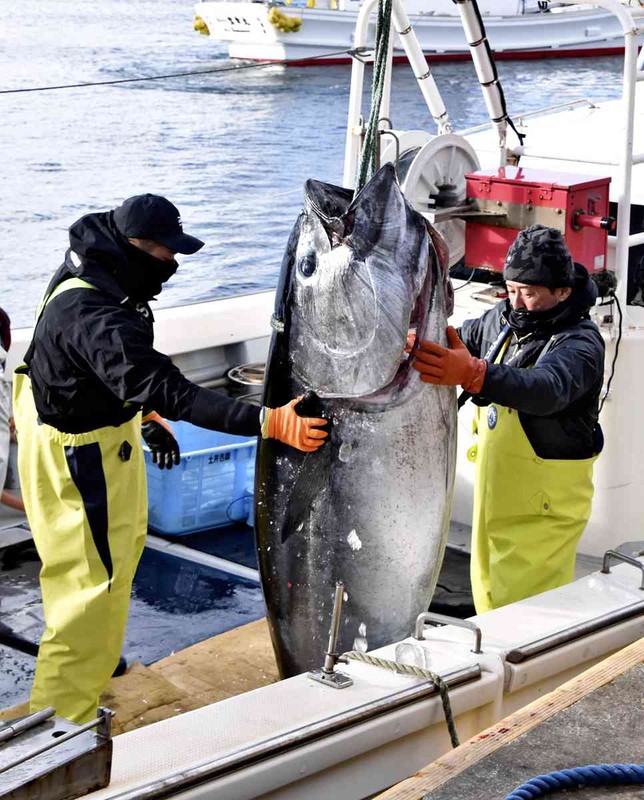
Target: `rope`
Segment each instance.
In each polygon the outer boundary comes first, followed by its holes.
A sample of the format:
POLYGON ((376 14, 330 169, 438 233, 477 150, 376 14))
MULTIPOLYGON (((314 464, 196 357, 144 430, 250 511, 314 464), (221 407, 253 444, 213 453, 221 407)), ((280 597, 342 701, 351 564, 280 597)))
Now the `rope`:
POLYGON ((259 69, 279 65, 296 65, 302 62, 307 62, 342 55, 359 56, 362 52, 362 48, 353 49, 331 52, 315 56, 309 56, 301 59, 281 60, 266 62, 258 62, 233 66, 166 74, 153 76, 117 79, 102 81, 56 85, 15 89, 0 89, 0 95, 5 94, 40 92, 122 84, 136 82, 145 82, 198 75, 215 74, 254 69, 259 69))
POLYGON ((553 791, 572 788, 576 789, 585 786, 595 786, 629 784, 644 784, 644 765, 631 764, 621 765, 600 764, 555 771, 535 777, 515 789, 504 800, 530 800, 553 791))
POLYGON ((375 666, 401 674, 424 678, 434 683, 439 690, 451 742, 453 749, 460 745, 453 718, 447 685, 440 676, 428 670, 411 665, 402 664, 355 651, 345 652, 342 657, 375 666))
POLYGON ((363 144, 356 186, 356 194, 360 191, 376 171, 377 165, 377 141, 379 133, 378 128, 381 107, 384 91, 391 23, 392 0, 379 0, 375 34, 373 73, 372 78, 372 98, 370 114, 363 144))
POLYGON ((622 339, 623 317, 622 310, 617 295, 613 289, 609 295, 611 304, 614 301, 616 305, 618 313, 618 333, 615 345, 615 349, 611 365, 610 375, 606 384, 606 388, 598 408, 598 414, 601 414, 605 402, 609 394, 611 386, 615 373, 620 344, 622 339))

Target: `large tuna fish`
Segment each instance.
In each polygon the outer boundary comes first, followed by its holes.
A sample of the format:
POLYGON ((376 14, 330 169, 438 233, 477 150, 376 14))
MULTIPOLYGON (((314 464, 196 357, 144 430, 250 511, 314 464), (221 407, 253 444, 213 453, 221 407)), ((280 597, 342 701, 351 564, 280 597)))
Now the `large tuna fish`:
POLYGON ((310 180, 305 186, 305 208, 291 233, 278 287, 264 401, 268 407, 279 406, 306 392, 302 414, 330 419, 330 437, 317 452, 303 454, 272 439, 260 441, 256 477, 256 528, 260 570, 272 636, 280 672, 285 677, 321 666, 327 644, 336 580, 346 585, 338 650, 369 649, 409 636, 417 615, 428 608, 443 557, 450 516, 455 460, 456 406, 454 389, 423 384, 404 353, 408 329, 416 324, 419 337, 445 343, 445 330, 452 299, 442 241, 403 197, 391 165, 383 166, 353 201, 349 190, 310 180))

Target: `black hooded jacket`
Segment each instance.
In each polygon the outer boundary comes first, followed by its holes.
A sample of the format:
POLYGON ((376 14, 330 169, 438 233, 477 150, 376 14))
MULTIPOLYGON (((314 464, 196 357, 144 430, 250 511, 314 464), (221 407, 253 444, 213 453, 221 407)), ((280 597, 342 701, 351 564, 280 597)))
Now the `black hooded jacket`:
POLYGON ((32 342, 25 359, 32 382, 35 403, 41 420, 64 432, 81 433, 105 426, 117 426, 134 417, 139 410, 154 411, 171 420, 184 420, 206 428, 242 435, 259 435, 259 408, 242 401, 231 399, 221 393, 200 387, 186 379, 170 359, 153 348, 153 317, 148 302, 130 300, 123 286, 138 287, 150 257, 135 250, 113 226, 111 211, 84 216, 70 228, 70 244, 64 262, 50 282, 46 296, 59 284, 72 277, 81 278, 95 288, 72 288, 54 297, 45 307, 36 325, 32 342))
POLYGON ((596 287, 584 268, 576 265, 577 277, 570 297, 558 306, 553 314, 523 327, 514 317, 509 302, 504 300, 478 319, 465 321, 460 331, 461 338, 473 355, 483 358, 498 341, 503 329, 510 325, 510 341, 501 362, 488 365, 481 393, 473 398, 474 403, 482 406, 494 403, 517 410, 524 431, 537 456, 546 459, 585 459, 597 454, 601 448, 598 420, 598 403, 603 382, 605 345, 599 331, 587 313, 597 297, 596 287))

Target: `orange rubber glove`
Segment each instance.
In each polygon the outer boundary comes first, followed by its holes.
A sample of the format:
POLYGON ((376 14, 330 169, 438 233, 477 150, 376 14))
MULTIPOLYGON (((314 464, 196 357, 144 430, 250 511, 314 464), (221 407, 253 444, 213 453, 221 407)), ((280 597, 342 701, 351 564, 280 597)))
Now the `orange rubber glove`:
POLYGON ((294 407, 303 398, 303 395, 292 400, 286 405, 273 409, 265 407, 265 414, 262 426, 262 438, 274 438, 303 452, 313 452, 321 446, 328 435, 327 431, 321 430, 319 426, 325 426, 328 420, 321 418, 299 416, 294 407))
POLYGON ((446 348, 433 342, 421 341, 412 353, 413 361, 412 366, 421 373, 421 381, 438 385, 459 386, 471 394, 477 394, 481 391, 487 368, 487 362, 471 355, 453 327, 447 326, 447 337, 450 348, 446 348))

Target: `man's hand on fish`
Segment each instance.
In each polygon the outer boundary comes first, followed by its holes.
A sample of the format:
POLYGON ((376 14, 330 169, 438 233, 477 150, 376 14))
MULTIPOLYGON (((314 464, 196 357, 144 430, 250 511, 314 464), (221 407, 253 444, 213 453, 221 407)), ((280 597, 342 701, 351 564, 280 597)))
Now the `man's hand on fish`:
POLYGON ((274 438, 292 447, 305 452, 313 452, 321 446, 328 435, 327 431, 319 429, 327 424, 327 420, 322 418, 308 417, 300 417, 295 409, 295 405, 302 399, 303 395, 295 398, 285 405, 274 409, 265 408, 265 416, 262 425, 262 438, 274 438))
POLYGON ((447 335, 449 349, 436 343, 428 341, 419 341, 416 347, 411 351, 412 365, 421 375, 421 380, 428 383, 451 386, 460 386, 471 394, 476 394, 481 391, 488 363, 471 355, 453 327, 447 326, 447 335))

